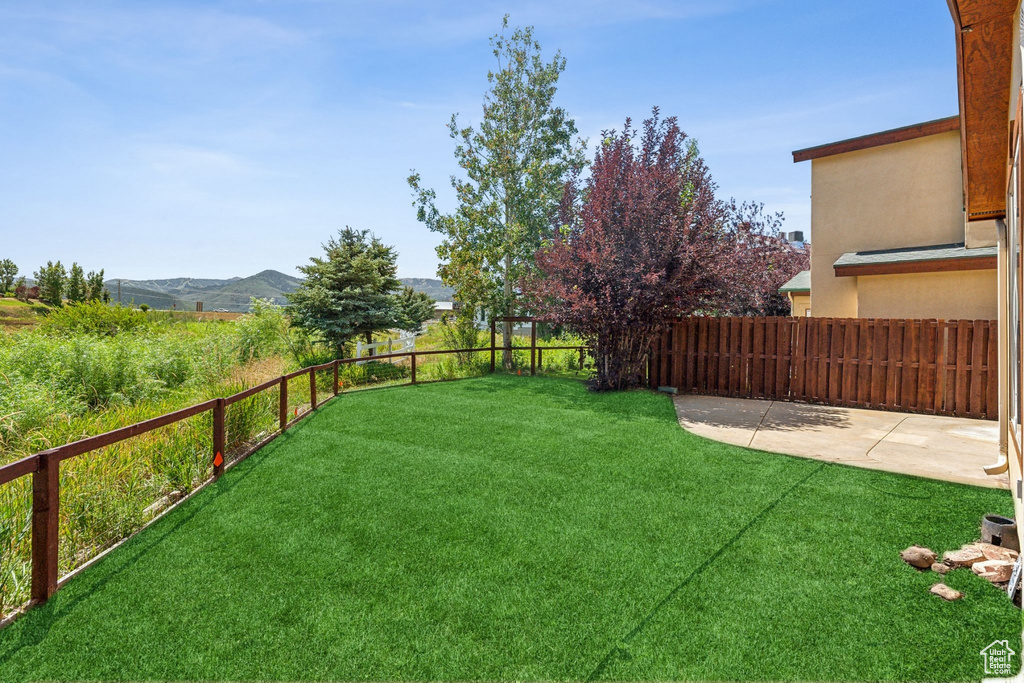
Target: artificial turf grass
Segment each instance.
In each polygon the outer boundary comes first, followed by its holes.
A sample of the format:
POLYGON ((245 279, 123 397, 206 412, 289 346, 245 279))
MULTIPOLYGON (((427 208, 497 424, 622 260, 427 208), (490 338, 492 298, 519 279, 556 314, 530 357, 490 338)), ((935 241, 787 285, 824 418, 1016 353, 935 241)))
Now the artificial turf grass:
POLYGON ((999 592, 965 571, 953 572, 946 580, 967 595, 961 602, 945 603, 926 591, 936 577, 908 569, 897 553, 912 542, 948 549, 975 537, 981 514, 1009 511, 1009 494, 773 455, 705 441, 678 428, 669 399, 645 392, 594 395, 572 381, 495 376, 476 380, 353 394, 332 402, 66 586, 53 600, 0 632, 0 679, 126 680, 526 679, 899 680, 964 680, 982 677, 980 650, 992 640, 1019 638, 1020 615, 999 592))

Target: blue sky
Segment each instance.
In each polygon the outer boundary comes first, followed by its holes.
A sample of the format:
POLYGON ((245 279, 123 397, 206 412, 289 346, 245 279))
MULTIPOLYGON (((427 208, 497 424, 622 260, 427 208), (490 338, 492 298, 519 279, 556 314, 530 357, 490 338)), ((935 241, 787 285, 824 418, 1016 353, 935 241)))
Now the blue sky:
POLYGON ((457 170, 445 124, 455 111, 467 121, 477 121, 492 57, 487 43, 507 11, 513 24, 532 25, 547 54, 560 49, 568 62, 557 97, 590 142, 628 116, 641 120, 656 104, 696 139, 724 195, 759 202, 786 215, 786 230, 808 230, 810 221, 810 166, 791 162, 794 149, 957 113, 953 24, 944 0, 696 0, 475 2, 282 0, 207 2, 144 0, 75 3, 0 0, 0 258, 11 257, 27 274, 50 258, 105 269, 108 276, 130 278, 243 276, 269 268, 291 273, 343 225, 369 229, 398 248, 400 276, 433 277, 438 237, 416 222, 405 178, 414 167, 450 207, 449 176, 457 170))

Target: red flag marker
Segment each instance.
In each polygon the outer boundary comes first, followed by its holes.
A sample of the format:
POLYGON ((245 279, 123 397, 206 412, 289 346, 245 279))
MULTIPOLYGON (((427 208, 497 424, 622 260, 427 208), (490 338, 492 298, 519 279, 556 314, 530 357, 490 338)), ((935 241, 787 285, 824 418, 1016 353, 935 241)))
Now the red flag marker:
POLYGON ((218 451, 215 456, 214 461, 214 463, 215 467, 219 467, 224 463, 223 458, 221 452, 218 451))

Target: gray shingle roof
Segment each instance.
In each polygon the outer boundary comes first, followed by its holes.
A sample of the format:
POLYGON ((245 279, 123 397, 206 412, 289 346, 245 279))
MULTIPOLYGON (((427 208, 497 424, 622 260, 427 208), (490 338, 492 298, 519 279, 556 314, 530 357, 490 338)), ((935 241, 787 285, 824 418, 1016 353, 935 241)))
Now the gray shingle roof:
POLYGON ((783 293, 792 292, 799 292, 810 291, 811 286, 810 273, 809 269, 800 272, 780 287, 779 292, 783 293))
POLYGON ((887 264, 920 261, 979 258, 996 256, 998 251, 996 246, 967 249, 963 243, 949 244, 872 251, 852 252, 844 253, 833 265, 837 267, 845 266, 887 264))

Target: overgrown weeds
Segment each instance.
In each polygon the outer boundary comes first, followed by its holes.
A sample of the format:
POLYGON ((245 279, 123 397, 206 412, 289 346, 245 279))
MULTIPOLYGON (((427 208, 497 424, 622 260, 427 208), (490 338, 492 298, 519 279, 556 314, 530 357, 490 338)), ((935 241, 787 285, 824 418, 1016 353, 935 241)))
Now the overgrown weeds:
MULTIPOLYGON (((88 304, 64 307, 36 328, 0 333, 0 465, 49 448, 152 418, 218 396, 229 395, 279 375, 295 367, 281 333, 288 331, 281 310, 259 307, 255 314, 233 322, 192 322, 169 318, 151 319, 147 314, 122 308, 88 304)), ((206 413, 61 463, 60 573, 67 573, 130 534, 179 497, 187 494, 211 474, 212 417, 206 413)), ((30 577, 31 505, 30 478, 24 478, 0 487, 0 615, 23 603, 28 597, 30 577)), ((277 392, 263 392, 230 406, 226 414, 228 457, 234 457, 277 427, 277 392)))

